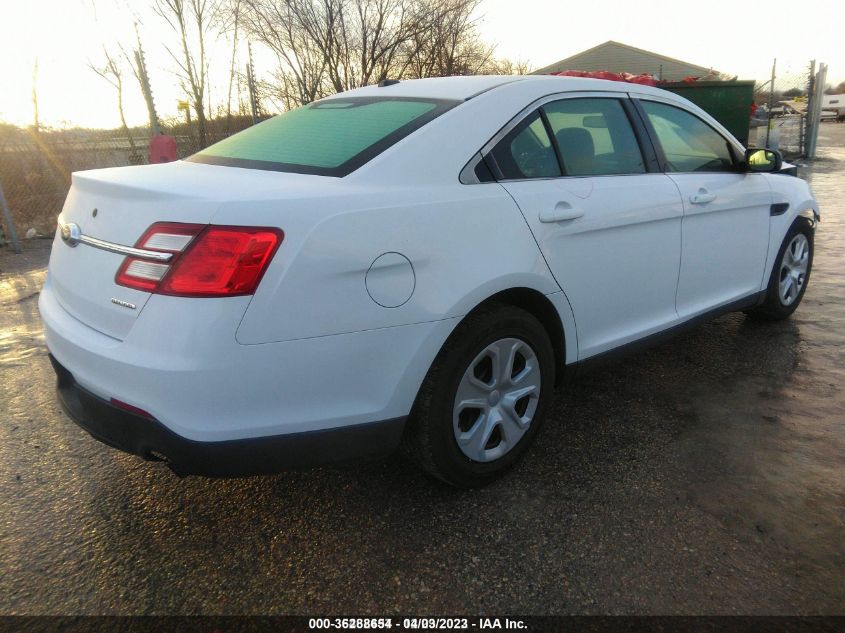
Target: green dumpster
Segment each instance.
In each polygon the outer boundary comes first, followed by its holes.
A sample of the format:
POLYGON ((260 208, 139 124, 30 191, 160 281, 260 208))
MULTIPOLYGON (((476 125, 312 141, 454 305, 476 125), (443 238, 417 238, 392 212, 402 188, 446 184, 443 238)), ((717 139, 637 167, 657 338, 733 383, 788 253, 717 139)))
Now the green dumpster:
POLYGON ((747 146, 748 141, 755 82, 751 80, 745 81, 703 81, 692 83, 678 82, 661 84, 659 87, 679 95, 694 103, 712 116, 733 134, 743 145, 747 146))

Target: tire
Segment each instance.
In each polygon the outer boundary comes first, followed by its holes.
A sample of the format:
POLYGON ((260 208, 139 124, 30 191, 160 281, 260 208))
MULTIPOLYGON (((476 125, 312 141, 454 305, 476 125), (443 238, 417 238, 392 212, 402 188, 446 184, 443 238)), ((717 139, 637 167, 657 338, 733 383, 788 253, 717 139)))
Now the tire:
POLYGON ((521 458, 537 434, 553 396, 555 367, 553 347, 546 330, 534 316, 523 310, 506 304, 491 304, 466 317, 452 334, 436 358, 421 387, 408 421, 403 443, 406 452, 433 477, 457 487, 470 488, 486 485, 502 475, 521 458))
POLYGON ((806 218, 798 218, 789 229, 780 247, 770 278, 763 303, 759 306, 745 313, 750 317, 763 320, 782 320, 788 318, 797 308, 803 297, 810 279, 814 250, 814 225, 806 218), (797 251, 801 255, 797 260, 795 256, 797 251))

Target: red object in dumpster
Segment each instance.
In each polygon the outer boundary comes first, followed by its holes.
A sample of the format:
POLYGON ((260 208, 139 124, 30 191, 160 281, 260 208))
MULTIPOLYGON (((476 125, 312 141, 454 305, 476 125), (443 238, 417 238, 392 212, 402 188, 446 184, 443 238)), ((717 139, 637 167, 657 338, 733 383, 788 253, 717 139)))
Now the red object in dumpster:
POLYGON ((152 137, 149 144, 149 160, 150 164, 172 162, 177 159, 177 146, 175 138, 168 135, 159 134, 152 137))
POLYGON ((582 77, 625 82, 652 86, 656 86, 658 83, 653 76, 646 74, 635 75, 628 73, 617 73, 606 71, 561 71, 563 72, 551 73, 552 75, 582 77))

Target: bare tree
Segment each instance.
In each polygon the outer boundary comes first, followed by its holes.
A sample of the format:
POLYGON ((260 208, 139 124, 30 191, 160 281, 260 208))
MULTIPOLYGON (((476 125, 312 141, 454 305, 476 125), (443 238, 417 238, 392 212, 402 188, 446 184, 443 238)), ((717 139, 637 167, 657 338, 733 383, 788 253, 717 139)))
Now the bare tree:
POLYGON ((502 72, 512 73, 526 70, 527 66, 494 59, 494 47, 484 42, 479 33, 477 12, 482 0, 241 0, 243 4, 243 24, 246 32, 274 52, 278 60, 271 99, 287 108, 309 102, 326 95, 376 83, 387 78, 408 78, 502 72))
POLYGON ((220 0, 154 0, 153 9, 159 16, 163 18, 179 37, 181 50, 177 53, 167 46, 168 51, 179 69, 178 74, 183 89, 187 94, 196 114, 200 147, 207 146, 207 135, 206 98, 208 94, 208 63, 207 46, 220 27, 221 5, 220 0))
POLYGON ((432 18, 424 30, 417 35, 407 48, 408 65, 407 72, 414 77, 468 75, 489 72, 495 47, 483 42, 477 29, 477 21, 473 16, 482 0, 428 0, 429 14, 432 18))
POLYGON ((89 67, 102 78, 115 88, 117 95, 117 105, 122 129, 130 145, 133 156, 137 154, 137 150, 135 142, 131 134, 125 118, 123 94, 123 70, 118 62, 112 54, 103 46, 104 61, 103 65, 98 66, 89 61, 89 67))
POLYGON ((227 132, 231 126, 232 110, 232 94, 236 80, 240 90, 240 83, 236 67, 239 39, 240 35, 239 31, 241 12, 241 0, 232 0, 227 12, 225 14, 229 18, 224 24, 223 30, 231 33, 232 41, 232 53, 230 62, 228 87, 226 107, 226 112, 227 132))
MULTIPOLYGON (((324 84, 328 61, 319 46, 315 44, 314 32, 317 27, 313 14, 315 3, 308 0, 244 0, 244 24, 252 36, 266 45, 277 57, 277 70, 275 74, 278 97, 286 107, 307 103, 326 95, 324 84)), ((342 0, 320 0, 324 3, 336 3, 342 0)))
POLYGON ((337 28, 333 30, 331 21, 326 22, 327 32, 332 35, 324 43, 324 53, 328 61, 328 73, 331 84, 335 91, 345 90, 378 82, 389 77, 403 76, 408 65, 406 51, 407 43, 419 39, 436 23, 437 7, 435 3, 410 0, 349 0, 338 3, 339 7, 335 17, 337 28))
POLYGON ((527 75, 533 72, 534 68, 529 60, 518 59, 514 60, 504 59, 497 62, 498 66, 497 71, 498 74, 513 75, 527 75))

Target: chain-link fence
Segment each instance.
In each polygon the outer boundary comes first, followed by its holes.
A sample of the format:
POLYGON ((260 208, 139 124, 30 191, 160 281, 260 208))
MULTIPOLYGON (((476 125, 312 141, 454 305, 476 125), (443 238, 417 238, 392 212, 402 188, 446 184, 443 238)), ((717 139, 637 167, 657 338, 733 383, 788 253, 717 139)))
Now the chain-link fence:
POLYGON ((752 127, 749 138, 749 145, 778 149, 789 159, 803 157, 806 149, 807 107, 813 73, 813 64, 809 63, 803 66, 793 67, 786 66, 778 68, 775 64, 773 77, 766 81, 759 83, 755 94, 755 102, 757 109, 751 123, 752 127))
MULTIPOLYGON (((81 129, 36 131, 0 124, 0 179, 18 236, 52 235, 70 184, 72 172, 89 169, 144 164, 148 163, 148 150, 151 134, 149 128, 142 127, 125 130, 93 130, 81 129)), ((162 122, 161 131, 176 138, 178 158, 184 158, 201 149, 196 122, 188 123, 170 120, 162 122)), ((248 127, 252 122, 250 117, 234 116, 207 121, 205 146, 248 127)), ((5 236, 0 229, 0 245, 5 236)))
MULTIPOLYGON (((71 172, 88 169, 143 164, 148 162, 148 150, 151 132, 147 127, 110 130, 40 130, 24 129, 0 123, 0 186, 4 190, 19 237, 54 234, 56 220, 68 191, 71 172)), ((756 112, 752 119, 749 140, 749 146, 779 148, 788 159, 803 157, 807 148, 808 102, 812 86, 814 63, 809 63, 804 66, 776 68, 771 79, 757 84, 755 92, 756 112)), ((163 121, 160 130, 176 139, 179 159, 201 150, 197 122, 163 121)), ((252 125, 251 116, 222 116, 207 122, 205 146, 252 125)), ((0 217, 0 245, 4 244, 3 221, 0 217)))

